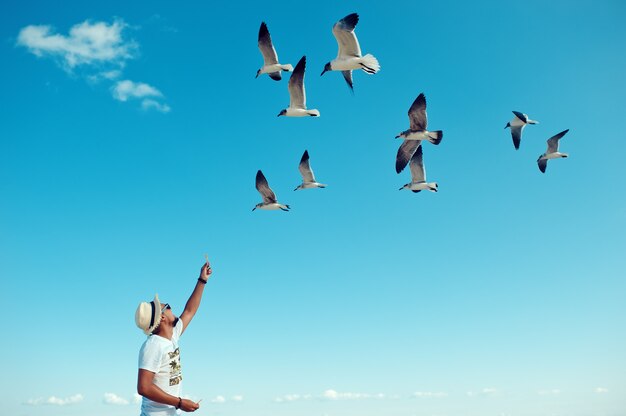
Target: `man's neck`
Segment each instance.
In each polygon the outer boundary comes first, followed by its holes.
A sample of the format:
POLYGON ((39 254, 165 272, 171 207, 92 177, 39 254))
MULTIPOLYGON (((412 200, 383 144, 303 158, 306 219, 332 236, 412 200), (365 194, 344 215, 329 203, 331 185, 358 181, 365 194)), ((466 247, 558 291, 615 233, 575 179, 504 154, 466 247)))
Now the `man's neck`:
POLYGON ((163 323, 163 324, 159 326, 159 330, 155 335, 171 340, 172 339, 173 331, 173 327, 163 323))

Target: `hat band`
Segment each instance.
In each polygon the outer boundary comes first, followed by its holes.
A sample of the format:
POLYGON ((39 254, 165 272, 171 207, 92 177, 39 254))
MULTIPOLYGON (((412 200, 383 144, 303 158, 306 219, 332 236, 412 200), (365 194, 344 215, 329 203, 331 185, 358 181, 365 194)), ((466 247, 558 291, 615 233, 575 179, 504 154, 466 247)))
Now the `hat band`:
POLYGON ((151 308, 151 319, 150 324, 148 328, 152 328, 152 327, 154 323, 155 317, 155 305, 154 301, 152 301, 150 302, 151 308))

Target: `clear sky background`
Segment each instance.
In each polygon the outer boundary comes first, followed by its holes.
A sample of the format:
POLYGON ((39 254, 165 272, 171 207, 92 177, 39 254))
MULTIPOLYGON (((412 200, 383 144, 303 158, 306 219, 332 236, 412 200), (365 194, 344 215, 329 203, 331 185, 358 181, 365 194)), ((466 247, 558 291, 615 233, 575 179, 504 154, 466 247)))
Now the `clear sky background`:
POLYGON ((207 252, 215 269, 199 311, 181 343, 186 396, 203 400, 198 416, 432 416, 436 415, 613 416, 626 415, 626 232, 626 181, 624 130, 626 83, 626 3, 620 1, 434 2, 181 2, 112 0, 104 2, 4 1, 0 8, 0 291, 5 325, 0 346, 4 370, 0 392, 0 414, 16 416, 138 416, 135 394, 138 350, 145 338, 133 323, 136 306, 157 294, 180 314, 207 252), (428 179, 439 182, 439 193, 397 191, 410 180, 408 171, 395 174, 396 135, 408 127, 407 110, 420 91, 426 93, 430 128, 445 131, 440 146, 423 145, 428 179), (294 64, 305 54, 308 107, 320 109, 321 118, 289 119, 275 116, 288 105, 287 76, 280 83, 254 75, 262 63, 256 40, 260 21, 267 22, 281 62, 294 64), (364 52, 377 56, 383 69, 377 74, 354 73, 354 96, 338 72, 318 76, 337 51, 331 25, 353 11, 361 16, 356 32, 364 52), (257 169, 262 169, 280 201, 292 205, 292 212, 250 211, 261 198, 253 185, 257 169), (536 162, 550 136, 570 128, 560 146, 571 158, 549 162, 546 175, 539 172, 536 162), (292 192, 300 182, 297 165, 305 148, 324 189, 292 192), (520 151, 515 151, 506 125, 513 109, 541 122, 525 129, 520 151))

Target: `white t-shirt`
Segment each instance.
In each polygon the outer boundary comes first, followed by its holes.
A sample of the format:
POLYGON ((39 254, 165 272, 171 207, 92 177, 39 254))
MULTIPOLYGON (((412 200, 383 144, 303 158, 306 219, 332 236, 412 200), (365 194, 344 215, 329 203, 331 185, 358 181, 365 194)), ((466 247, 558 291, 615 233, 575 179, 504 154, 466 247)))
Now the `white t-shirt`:
MULTIPOLYGON (((182 388, 182 370, 180 360, 180 354, 178 343, 184 324, 179 318, 173 330, 172 340, 156 335, 150 335, 140 349, 138 363, 139 369, 143 369, 155 373, 154 383, 165 392, 173 396, 180 397, 182 388)), ((141 416, 173 416, 182 413, 173 406, 155 402, 145 397, 142 398, 141 416)))

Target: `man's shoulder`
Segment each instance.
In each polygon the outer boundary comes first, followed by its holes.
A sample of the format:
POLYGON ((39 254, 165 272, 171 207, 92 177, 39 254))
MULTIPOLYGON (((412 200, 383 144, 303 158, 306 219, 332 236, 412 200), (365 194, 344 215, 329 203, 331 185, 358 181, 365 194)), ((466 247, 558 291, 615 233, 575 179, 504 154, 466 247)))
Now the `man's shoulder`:
POLYGON ((164 338, 158 336, 152 335, 151 334, 144 342, 141 347, 141 351, 158 348, 156 349, 159 349, 164 347, 168 344, 164 338))

